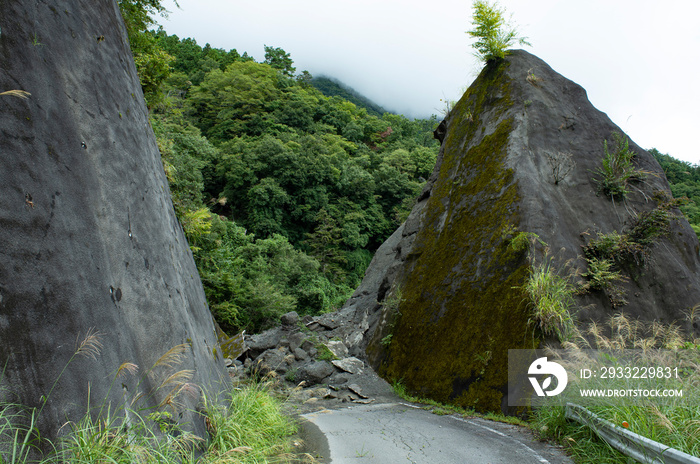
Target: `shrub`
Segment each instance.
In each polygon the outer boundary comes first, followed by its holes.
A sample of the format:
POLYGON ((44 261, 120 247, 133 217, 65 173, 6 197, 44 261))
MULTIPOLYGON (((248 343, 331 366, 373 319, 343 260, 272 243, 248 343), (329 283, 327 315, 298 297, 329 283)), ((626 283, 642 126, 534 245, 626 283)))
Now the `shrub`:
POLYGON ((581 276, 589 280, 585 284, 579 287, 579 293, 584 293, 590 290, 597 290, 605 292, 608 296, 613 308, 627 304, 625 297, 625 290, 616 284, 628 280, 621 275, 619 269, 615 269, 615 263, 608 259, 594 258, 587 259, 588 270, 581 276))
POLYGON ((633 262, 641 266, 645 263, 648 251, 656 239, 668 234, 671 220, 677 215, 670 210, 680 204, 677 200, 656 196, 660 203, 655 209, 638 214, 631 228, 626 233, 620 233, 616 231, 606 234, 598 234, 597 238, 591 241, 583 247, 584 256, 589 262, 593 258, 610 260, 620 265, 633 262))
POLYGON ((595 179, 599 186, 600 191, 614 200, 623 200, 628 194, 628 183, 633 180, 638 180, 643 178, 645 173, 634 168, 632 161, 636 154, 629 147, 629 141, 624 135, 618 132, 613 132, 612 136, 614 147, 612 151, 609 150, 607 140, 604 141, 604 151, 605 155, 603 159, 602 166, 597 172, 599 178, 595 179))
POLYGON ((607 234, 598 234, 597 238, 593 240, 583 247, 584 257, 589 260, 596 258, 613 261, 619 264, 624 264, 630 262, 635 262, 641 265, 645 260, 644 247, 630 238, 629 234, 621 234, 615 230, 607 234))
POLYGON ((480 0, 476 0, 473 4, 473 14, 472 21, 474 29, 466 32, 472 37, 478 40, 472 45, 476 51, 475 55, 485 63, 505 57, 506 51, 512 44, 517 43, 521 45, 529 45, 525 37, 520 37, 514 26, 508 23, 505 18, 505 9, 499 9, 497 2, 490 4, 486 1, 480 0))

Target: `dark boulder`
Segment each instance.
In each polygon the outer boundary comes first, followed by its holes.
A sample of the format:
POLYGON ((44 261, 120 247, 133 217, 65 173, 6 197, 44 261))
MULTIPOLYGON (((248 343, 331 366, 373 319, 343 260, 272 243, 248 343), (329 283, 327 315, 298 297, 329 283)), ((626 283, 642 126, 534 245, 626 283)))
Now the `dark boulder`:
MULTIPOLYGON (((143 406, 154 407, 174 386, 157 391, 163 379, 175 371, 192 370, 187 382, 215 396, 228 382, 202 286, 189 247, 175 216, 156 141, 150 127, 140 85, 116 0, 41 1, 4 0, 0 17, 0 91, 19 89, 32 93, 27 100, 0 95, 0 359, 5 367, 1 385, 17 395, 11 398, 32 407, 41 406, 41 397, 52 391, 38 421, 43 436, 51 438, 62 424, 81 418, 89 404, 110 404, 113 413, 140 393, 154 393, 143 406), (88 332, 103 346, 97 358, 79 356, 62 372, 88 332), (118 369, 125 362, 135 363, 140 371, 114 379, 118 369), (170 362, 166 363, 161 356, 170 351, 170 362), (160 360, 161 365, 145 375, 160 360)), ((204 437, 203 418, 195 412, 199 398, 183 394, 175 417, 204 437)))
POLYGON ((624 279, 616 283, 626 305, 611 291, 590 291, 576 296, 578 324, 607 320, 619 311, 632 319, 678 324, 696 338, 700 332, 689 323, 684 313, 700 302, 700 246, 696 235, 678 210, 668 204, 669 186, 661 169, 652 156, 629 140, 635 169, 643 174, 631 180, 626 198, 612 197, 601 189, 600 174, 606 140, 611 151, 621 130, 589 102, 584 89, 553 71, 545 62, 523 51, 515 51, 505 59, 489 63, 446 118, 444 141, 433 173, 406 222, 379 248, 359 288, 340 312, 351 316, 355 326, 366 320, 368 329, 360 346, 367 348, 368 361, 387 379, 402 379, 409 389, 426 396, 484 410, 500 410, 507 381, 507 349, 531 347, 546 337, 531 324, 531 305, 522 287, 536 263, 549 262, 561 273, 568 273, 578 286, 587 284, 582 277, 588 269, 583 250, 602 234, 633 235, 666 213, 672 216, 667 231, 646 244, 643 258, 620 266, 624 279), (510 243, 519 232, 540 239, 528 248, 515 249, 510 243))
POLYGON ((321 361, 313 361, 300 367, 296 374, 295 380, 298 382, 304 381, 307 387, 309 386, 321 383, 335 372, 335 368, 327 361, 323 360, 321 361))

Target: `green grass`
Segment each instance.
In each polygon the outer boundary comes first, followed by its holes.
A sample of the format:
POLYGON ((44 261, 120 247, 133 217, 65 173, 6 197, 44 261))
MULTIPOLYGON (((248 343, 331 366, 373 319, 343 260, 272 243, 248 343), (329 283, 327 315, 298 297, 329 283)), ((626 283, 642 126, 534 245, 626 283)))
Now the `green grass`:
POLYGON ((29 454, 35 446, 37 436, 33 436, 36 416, 32 411, 28 411, 20 405, 7 402, 0 402, 0 451, 0 464, 12 464, 26 462, 29 454))
POLYGON ((282 402, 270 394, 267 383, 259 383, 245 386, 234 390, 223 406, 212 403, 207 404, 207 412, 211 437, 206 453, 211 459, 203 462, 234 462, 247 463, 288 462, 292 459, 291 446, 288 438, 296 432, 296 426, 281 411, 282 402))
POLYGON ((292 452, 291 437, 296 431, 296 425, 280 411, 282 402, 270 392, 266 383, 252 383, 232 390, 224 403, 206 401, 204 412, 210 437, 207 441, 179 429, 168 413, 156 413, 143 417, 129 410, 128 428, 121 410, 117 415, 108 410, 95 419, 88 413, 77 422, 69 422, 63 427, 61 438, 54 443, 42 440, 42 447, 56 450, 43 458, 30 458, 30 450, 38 450, 39 440, 33 425, 34 416, 18 404, 0 403, 0 464, 19 464, 33 462, 44 464, 58 462, 79 464, 100 462, 107 463, 230 463, 251 464, 299 462, 292 452))
POLYGON ((564 341, 570 338, 574 325, 571 312, 575 306, 573 297, 575 289, 569 277, 559 275, 554 268, 551 259, 546 257, 542 263, 533 263, 529 276, 523 288, 527 295, 532 311, 529 322, 546 335, 556 335, 559 340, 564 341))
MULTIPOLYGON (((180 406, 179 395, 193 392, 197 387, 189 382, 191 371, 176 369, 182 358, 185 345, 179 345, 166 352, 141 378, 162 379, 153 390, 130 400, 128 408, 110 409, 106 399, 96 405, 88 405, 85 415, 77 421, 69 421, 61 427, 58 440, 50 441, 40 436, 36 423, 67 365, 38 408, 27 408, 7 400, 12 396, 0 390, 0 464, 49 463, 110 463, 114 464, 149 463, 230 463, 251 464, 300 462, 301 457, 292 454, 292 436, 296 431, 296 424, 282 412, 282 400, 273 395, 269 378, 235 387, 223 401, 216 401, 204 395, 203 408, 197 413, 203 415, 209 437, 205 440, 182 429, 174 418, 180 406), (159 406, 144 409, 142 401, 147 398, 156 402, 159 406)), ((99 334, 90 330, 67 364, 80 355, 96 358, 100 351, 99 334)), ((131 363, 124 363, 117 369, 113 384, 121 375, 135 375, 139 367, 131 363)))
MULTIPOLYGON (((641 388, 683 389, 683 397, 638 399, 622 398, 604 398, 582 404, 586 408, 617 425, 628 422, 630 431, 695 456, 700 455, 700 380, 700 357, 699 340, 686 340, 676 325, 665 325, 655 322, 647 324, 627 319, 623 314, 612 316, 606 327, 593 323, 569 346, 570 350, 587 349, 598 349, 618 353, 625 349, 637 349, 642 356, 634 361, 634 366, 680 366, 681 378, 662 381, 655 379, 645 384, 639 379, 611 381, 607 379, 587 379, 585 388, 618 389, 641 388)), ((593 434, 588 427, 564 419, 564 407, 550 404, 536 410, 532 417, 533 428, 544 438, 554 439, 566 447, 577 463, 626 463, 627 459, 593 434)), ((576 373, 578 368, 574 365, 569 367, 576 373)), ((571 379, 571 384, 575 386, 578 379, 571 379)), ((584 365, 591 366, 590 362, 582 361, 584 365)))

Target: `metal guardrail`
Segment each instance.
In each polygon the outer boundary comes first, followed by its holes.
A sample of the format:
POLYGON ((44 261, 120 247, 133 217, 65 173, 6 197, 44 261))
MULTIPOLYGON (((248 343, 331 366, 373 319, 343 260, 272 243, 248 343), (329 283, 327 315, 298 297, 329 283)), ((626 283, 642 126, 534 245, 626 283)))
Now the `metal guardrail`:
POLYGON ((620 452, 644 464, 700 464, 700 458, 696 457, 654 441, 616 425, 600 417, 583 407, 572 403, 566 403, 565 414, 567 419, 574 420, 593 429, 596 434, 620 452))

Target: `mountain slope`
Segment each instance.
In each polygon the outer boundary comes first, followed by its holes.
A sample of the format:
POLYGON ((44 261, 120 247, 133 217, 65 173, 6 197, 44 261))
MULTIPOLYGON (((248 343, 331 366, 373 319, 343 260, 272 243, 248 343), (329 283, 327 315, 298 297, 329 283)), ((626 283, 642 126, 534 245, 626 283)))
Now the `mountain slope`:
POLYGON ((324 76, 312 78, 311 84, 325 95, 329 97, 338 96, 353 103, 358 107, 366 109, 368 114, 380 117, 388 111, 382 107, 361 94, 355 90, 336 79, 324 76))

